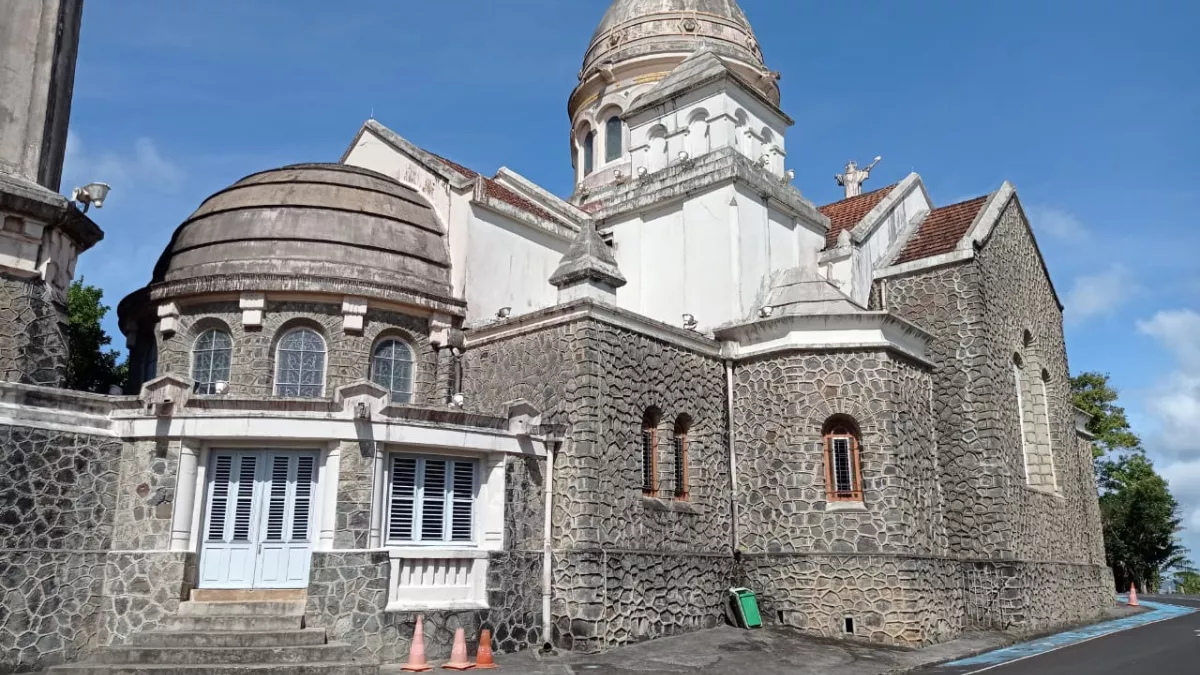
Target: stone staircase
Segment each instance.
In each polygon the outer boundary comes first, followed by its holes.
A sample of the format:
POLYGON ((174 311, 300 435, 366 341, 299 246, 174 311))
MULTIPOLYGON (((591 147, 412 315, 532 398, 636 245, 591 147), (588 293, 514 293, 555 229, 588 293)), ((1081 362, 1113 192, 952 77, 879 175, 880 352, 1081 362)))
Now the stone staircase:
POLYGON ((166 619, 160 629, 145 631, 132 635, 127 644, 104 648, 93 655, 89 662, 55 666, 48 671, 55 675, 166 675, 251 674, 276 675, 378 675, 379 667, 375 662, 357 659, 348 645, 328 642, 325 629, 304 627, 304 599, 273 600, 249 599, 214 601, 197 600, 194 595, 192 600, 181 603, 177 614, 166 619))

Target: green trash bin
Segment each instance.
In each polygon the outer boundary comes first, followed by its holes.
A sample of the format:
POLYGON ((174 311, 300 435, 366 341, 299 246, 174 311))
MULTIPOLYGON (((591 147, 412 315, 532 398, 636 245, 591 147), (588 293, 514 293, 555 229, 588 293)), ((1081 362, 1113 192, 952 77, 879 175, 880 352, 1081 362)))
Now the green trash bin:
POLYGON ((749 588, 732 588, 727 591, 730 601, 734 609, 735 615, 743 626, 747 628, 760 628, 762 623, 755 593, 749 588))

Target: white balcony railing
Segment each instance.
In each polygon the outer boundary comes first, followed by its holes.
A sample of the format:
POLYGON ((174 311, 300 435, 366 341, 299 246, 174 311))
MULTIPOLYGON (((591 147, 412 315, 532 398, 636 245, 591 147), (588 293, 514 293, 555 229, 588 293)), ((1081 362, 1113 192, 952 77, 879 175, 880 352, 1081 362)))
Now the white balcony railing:
POLYGON ((420 611, 442 609, 470 609, 487 608, 486 585, 488 552, 479 550, 429 549, 391 549, 390 554, 390 579, 387 611, 420 611))

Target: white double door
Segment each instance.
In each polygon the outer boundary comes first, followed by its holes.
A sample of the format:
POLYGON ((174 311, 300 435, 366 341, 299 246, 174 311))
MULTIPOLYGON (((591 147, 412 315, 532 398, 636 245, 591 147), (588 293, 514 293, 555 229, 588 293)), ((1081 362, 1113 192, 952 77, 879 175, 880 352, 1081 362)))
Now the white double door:
POLYGON ((199 566, 199 587, 204 588, 302 588, 307 586, 314 530, 313 519, 317 483, 318 453, 286 451, 235 451, 213 450, 208 467, 207 496, 199 566))

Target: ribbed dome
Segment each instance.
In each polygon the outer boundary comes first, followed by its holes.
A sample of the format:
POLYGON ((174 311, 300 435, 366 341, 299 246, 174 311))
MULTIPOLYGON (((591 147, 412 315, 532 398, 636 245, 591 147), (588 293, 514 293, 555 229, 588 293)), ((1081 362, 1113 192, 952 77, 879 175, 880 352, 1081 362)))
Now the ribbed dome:
POLYGON ((230 286, 229 279, 244 276, 292 277, 337 282, 362 282, 381 287, 415 291, 442 297, 450 296, 450 266, 444 231, 428 201, 417 192, 384 175, 361 168, 339 164, 300 164, 254 174, 209 197, 177 230, 154 270, 153 283, 222 278, 221 286, 230 286))
POLYGON ((719 55, 765 69, 764 62, 751 26, 735 0, 615 0, 601 20, 584 59, 582 75, 587 78, 593 68, 601 64, 661 53, 691 54, 701 43, 706 43, 719 55))

